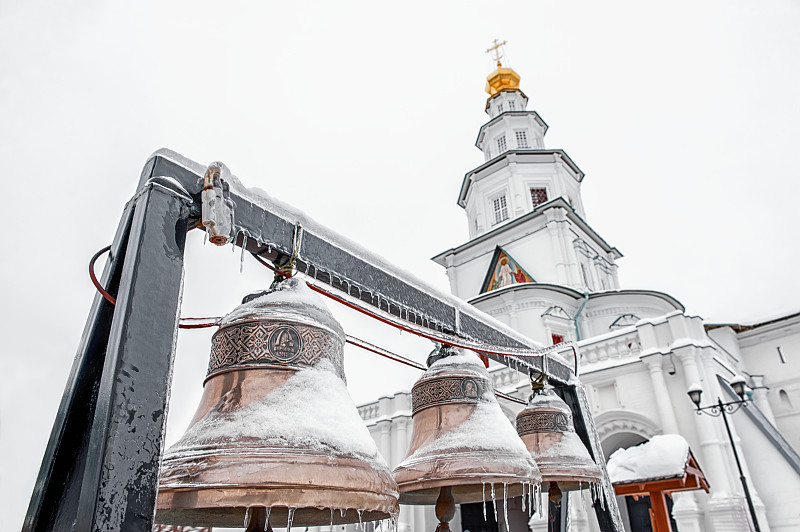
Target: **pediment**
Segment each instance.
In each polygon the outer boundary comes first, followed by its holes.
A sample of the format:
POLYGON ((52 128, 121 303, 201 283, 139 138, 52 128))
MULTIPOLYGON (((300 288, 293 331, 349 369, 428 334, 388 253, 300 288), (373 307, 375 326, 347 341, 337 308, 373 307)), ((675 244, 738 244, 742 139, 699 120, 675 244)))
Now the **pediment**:
POLYGON ((499 246, 497 246, 492 258, 481 288, 480 293, 484 293, 515 284, 536 282, 508 253, 499 246))

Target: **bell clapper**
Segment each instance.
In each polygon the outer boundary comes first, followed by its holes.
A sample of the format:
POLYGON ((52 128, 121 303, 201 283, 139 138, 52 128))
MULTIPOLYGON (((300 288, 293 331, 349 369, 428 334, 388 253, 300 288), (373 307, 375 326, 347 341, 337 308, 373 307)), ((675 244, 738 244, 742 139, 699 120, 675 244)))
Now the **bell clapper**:
POLYGON ((272 532, 272 528, 269 522, 270 509, 264 507, 255 506, 247 508, 245 519, 245 532, 272 532))
POLYGON ((562 492, 559 487, 557 482, 551 482, 548 491, 548 497, 550 502, 554 504, 556 508, 559 508, 562 500, 562 492))
POLYGON ((440 492, 435 505, 435 513, 440 522, 436 530, 438 532, 450 531, 449 523, 455 515, 456 508, 455 505, 455 501, 452 492, 452 487, 446 486, 440 488, 440 492))

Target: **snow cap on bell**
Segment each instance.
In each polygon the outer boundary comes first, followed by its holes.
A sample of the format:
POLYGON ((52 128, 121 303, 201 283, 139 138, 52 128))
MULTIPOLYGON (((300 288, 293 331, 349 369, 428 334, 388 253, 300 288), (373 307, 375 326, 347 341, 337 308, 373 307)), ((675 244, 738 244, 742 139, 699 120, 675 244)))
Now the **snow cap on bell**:
POLYGON ((602 481, 602 472, 592 458, 573 427, 572 414, 568 405, 547 385, 544 390, 532 396, 527 406, 516 417, 516 430, 539 467, 544 482, 557 483, 562 491, 574 490, 602 481))
POLYGON ((479 357, 473 352, 456 348, 445 348, 449 355, 435 360, 412 388, 413 432, 407 458, 395 468, 394 475, 399 487, 401 502, 407 504, 434 504, 443 488, 451 487, 455 503, 481 502, 485 496, 484 487, 490 484, 499 485, 501 494, 505 488, 507 497, 521 496, 525 485, 531 489, 540 482, 541 478, 536 464, 497 403, 490 377, 479 357))

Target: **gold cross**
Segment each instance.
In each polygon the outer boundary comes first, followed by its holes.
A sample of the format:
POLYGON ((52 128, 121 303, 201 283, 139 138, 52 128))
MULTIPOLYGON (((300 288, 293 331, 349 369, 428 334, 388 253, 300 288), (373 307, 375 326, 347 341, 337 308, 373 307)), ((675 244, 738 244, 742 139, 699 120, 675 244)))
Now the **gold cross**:
POLYGON ((500 60, 503 56, 503 51, 502 47, 508 42, 506 41, 499 42, 498 39, 494 39, 491 47, 486 50, 486 53, 490 53, 492 57, 497 63, 498 68, 502 66, 500 60))

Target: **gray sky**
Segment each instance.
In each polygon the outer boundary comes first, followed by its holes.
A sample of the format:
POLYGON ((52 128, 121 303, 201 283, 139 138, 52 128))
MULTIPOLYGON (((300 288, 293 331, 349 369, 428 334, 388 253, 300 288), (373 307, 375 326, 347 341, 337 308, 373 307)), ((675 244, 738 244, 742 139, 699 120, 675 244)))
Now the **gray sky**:
MULTIPOLYGON (((549 127, 547 146, 564 148, 587 175, 582 188, 588 223, 626 256, 619 261, 622 287, 665 290, 709 322, 753 322, 800 309, 796 212, 800 195, 797 143, 800 139, 799 3, 795 1, 678 1, 656 7, 642 2, 316 2, 136 3, 118 7, 105 2, 0 2, 0 154, 4 187, 2 215, 6 247, 0 267, 6 381, 0 388, 0 515, 14 527, 20 526, 94 291, 85 272, 88 258, 111 240, 125 202, 132 196, 143 163, 157 147, 169 147, 203 164, 222 159, 247 186, 258 186, 446 291, 445 273, 428 258, 467 239, 466 219, 455 201, 463 174, 483 161, 473 143, 484 116, 484 79, 494 66, 484 51, 495 37, 508 40, 506 63, 522 76, 521 86, 549 127)), ((201 234, 192 234, 188 245, 183 316, 218 316, 230 310, 246 292, 265 286, 270 277, 249 259, 240 275, 238 253, 203 245, 201 234)), ((180 333, 169 433, 170 442, 181 435, 196 405, 207 360, 209 331, 180 333)), ((357 352, 347 352, 349 388, 357 403, 410 386, 417 373, 357 352)), ((421 360, 430 346, 336 310, 348 332, 421 360)))

